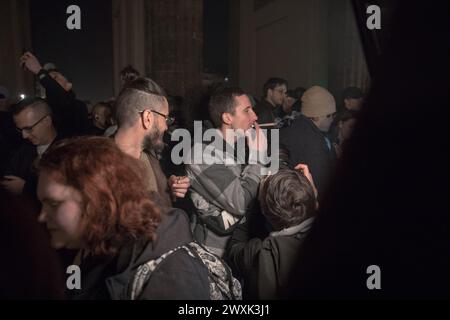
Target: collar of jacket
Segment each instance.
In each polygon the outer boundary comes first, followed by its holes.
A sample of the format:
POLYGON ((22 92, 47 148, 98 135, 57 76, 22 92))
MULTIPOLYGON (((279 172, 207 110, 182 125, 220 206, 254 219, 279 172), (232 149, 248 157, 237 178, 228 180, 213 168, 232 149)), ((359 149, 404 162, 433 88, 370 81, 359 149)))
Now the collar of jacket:
POLYGON ((280 230, 281 231, 275 231, 270 233, 270 236, 274 237, 281 236, 289 236, 294 235, 300 233, 304 233, 308 232, 311 227, 314 220, 314 217, 312 217, 307 219, 298 225, 280 230))
POLYGON ((311 128, 314 131, 321 134, 324 137, 326 137, 326 133, 322 132, 314 123, 311 119, 307 117, 302 114, 301 114, 298 119, 304 119, 304 120, 311 128))

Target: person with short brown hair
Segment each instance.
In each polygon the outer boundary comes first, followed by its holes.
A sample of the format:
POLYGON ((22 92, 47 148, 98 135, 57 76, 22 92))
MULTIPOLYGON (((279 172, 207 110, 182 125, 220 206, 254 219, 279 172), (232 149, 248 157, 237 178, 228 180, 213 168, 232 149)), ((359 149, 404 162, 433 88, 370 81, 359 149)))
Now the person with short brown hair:
POLYGON ((209 144, 203 141, 195 142, 187 158, 191 160, 203 153, 203 161, 188 161, 186 168, 188 176, 192 182, 189 194, 195 209, 191 218, 194 237, 216 255, 222 256, 233 231, 250 208, 252 208, 257 196, 258 188, 262 175, 262 164, 259 160, 254 162, 246 161, 244 148, 240 149, 239 145, 244 146, 246 142, 250 153, 265 152, 267 148, 267 139, 257 123, 258 118, 253 110, 250 100, 242 89, 235 87, 218 89, 212 96, 209 103, 209 114, 216 128, 211 129, 210 133, 216 134, 214 144, 209 144), (245 133, 251 133, 253 125, 255 129, 253 138, 245 133), (214 152, 205 151, 212 147, 214 152))
POLYGON ((282 105, 286 96, 288 84, 286 80, 277 77, 273 77, 268 79, 263 86, 263 95, 260 102, 255 106, 255 111, 261 124, 274 123, 275 121, 275 113, 278 107, 282 105))
POLYGON ((316 190, 307 166, 301 164, 296 167, 298 170, 283 169, 261 181, 259 200, 262 213, 271 229, 270 234, 264 239, 250 238, 249 225, 248 219, 252 219, 256 217, 247 216, 247 221, 236 228, 230 241, 228 252, 229 263, 237 274, 244 279, 244 299, 279 299, 282 291, 288 284, 290 275, 297 262, 298 252, 312 224, 316 211, 316 190))

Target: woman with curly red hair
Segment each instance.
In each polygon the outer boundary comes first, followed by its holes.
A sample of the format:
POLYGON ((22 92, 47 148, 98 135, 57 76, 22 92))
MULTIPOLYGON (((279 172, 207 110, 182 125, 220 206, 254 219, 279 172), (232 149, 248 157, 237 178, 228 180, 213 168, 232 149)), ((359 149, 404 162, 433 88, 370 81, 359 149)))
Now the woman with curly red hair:
MULTIPOLYGON (((111 139, 99 137, 89 137, 62 141, 51 148, 41 159, 38 166, 39 173, 38 196, 43 205, 39 220, 46 223, 51 236, 51 243, 54 248, 80 249, 81 289, 70 290, 67 294, 76 299, 125 299, 129 298, 134 275, 140 266, 159 257, 166 252, 190 242, 192 238, 187 217, 181 210, 174 209, 168 213, 161 216, 160 209, 153 200, 157 195, 149 195, 146 190, 144 172, 139 162, 119 150, 111 139)), ((151 275, 138 299, 209 299, 208 271, 202 263, 192 257, 184 250, 178 250, 158 265, 151 275)))

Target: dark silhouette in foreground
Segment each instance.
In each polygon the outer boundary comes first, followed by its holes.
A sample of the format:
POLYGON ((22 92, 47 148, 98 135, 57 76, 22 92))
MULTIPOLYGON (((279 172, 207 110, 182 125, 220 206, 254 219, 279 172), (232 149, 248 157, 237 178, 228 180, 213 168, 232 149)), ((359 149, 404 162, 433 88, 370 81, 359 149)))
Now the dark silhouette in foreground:
POLYGON ((311 232, 302 249, 300 262, 293 278, 291 290, 285 294, 287 298, 421 298, 450 297, 450 220, 449 195, 450 161, 448 151, 449 92, 449 49, 444 45, 449 29, 448 13, 438 6, 428 3, 401 5, 393 22, 390 46, 374 75, 372 86, 353 134, 339 164, 337 175, 321 205, 321 209, 311 232), (373 272, 368 274, 366 269, 373 264, 379 266, 381 271, 381 290, 369 290, 366 282, 373 272))

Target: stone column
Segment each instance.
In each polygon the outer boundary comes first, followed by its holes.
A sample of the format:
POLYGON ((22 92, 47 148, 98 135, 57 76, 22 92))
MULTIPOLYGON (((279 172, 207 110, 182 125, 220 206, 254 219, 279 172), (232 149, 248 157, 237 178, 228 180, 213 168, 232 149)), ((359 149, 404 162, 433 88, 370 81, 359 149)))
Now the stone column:
POLYGON ((118 94, 121 86, 119 74, 123 68, 130 64, 142 75, 145 75, 146 47, 145 29, 146 27, 145 4, 144 0, 134 0, 130 1, 120 0, 113 0, 112 6, 113 24, 113 71, 114 95, 118 94))
POLYGON ((27 95, 34 95, 33 81, 33 77, 29 72, 25 72, 19 65, 19 59, 22 53, 23 48, 31 48, 31 40, 29 8, 29 4, 28 0, 4 0, 0 12, 0 85, 7 87, 10 93, 12 103, 18 96, 18 94, 23 93, 27 95))
POLYGON ((146 2, 147 22, 147 32, 146 36, 147 42, 146 71, 148 75, 167 90, 169 94, 183 96, 193 87, 200 85, 201 81, 202 63, 203 35, 203 0, 149 0, 146 2))

